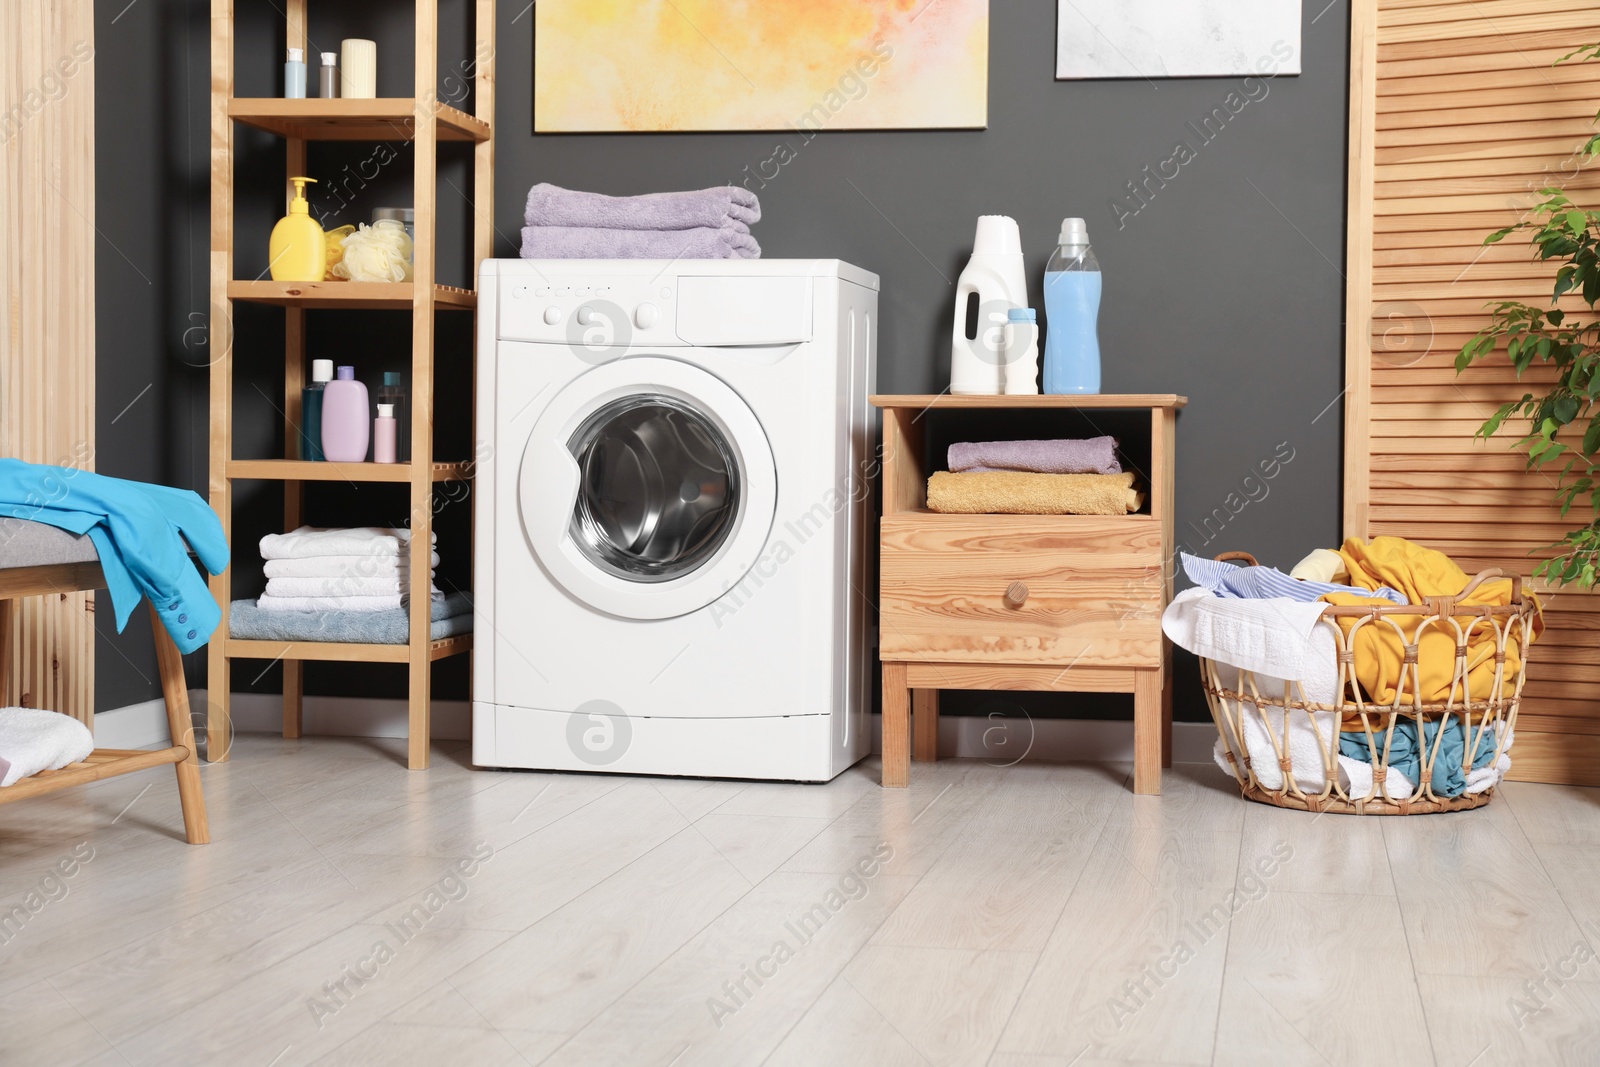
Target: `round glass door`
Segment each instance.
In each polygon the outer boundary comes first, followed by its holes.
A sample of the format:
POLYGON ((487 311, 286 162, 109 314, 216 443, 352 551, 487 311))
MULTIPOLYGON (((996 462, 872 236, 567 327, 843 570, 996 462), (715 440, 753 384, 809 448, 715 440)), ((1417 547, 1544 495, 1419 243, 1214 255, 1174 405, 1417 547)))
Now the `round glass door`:
POLYGON ((720 378, 684 360, 641 354, 603 365, 578 375, 549 400, 531 428, 519 472, 518 509, 529 546, 550 577, 581 603, 619 617, 645 620, 677 617, 706 608, 742 581, 766 547, 776 511, 777 469, 763 426, 747 402, 720 378))
POLYGON ((581 476, 568 531, 581 553, 603 571, 629 581, 649 583, 670 581, 695 571, 716 554, 735 527, 740 504, 741 486, 735 451, 720 429, 705 415, 679 399, 662 394, 624 396, 593 412, 567 441, 581 476))

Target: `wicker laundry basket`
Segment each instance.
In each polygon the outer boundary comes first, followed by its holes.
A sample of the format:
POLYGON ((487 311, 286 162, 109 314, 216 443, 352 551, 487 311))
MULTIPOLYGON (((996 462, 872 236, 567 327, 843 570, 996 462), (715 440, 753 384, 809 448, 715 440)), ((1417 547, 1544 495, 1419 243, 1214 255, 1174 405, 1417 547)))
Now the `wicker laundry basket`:
MULTIPOLYGON (((1463 606, 1457 603, 1484 582, 1505 577, 1497 568, 1480 572, 1458 596, 1429 598, 1425 605, 1327 606, 1315 627, 1328 630, 1338 662, 1334 702, 1310 702, 1300 681, 1261 685, 1253 673, 1201 657, 1202 684, 1222 740, 1221 753, 1246 799, 1305 811, 1374 815, 1407 815, 1468 810, 1489 803, 1494 787, 1455 796, 1436 795, 1433 788, 1434 761, 1444 759, 1442 742, 1454 720, 1464 732, 1462 775, 1470 771, 1465 752, 1486 752, 1482 745, 1493 744, 1496 765, 1509 747, 1522 693, 1537 602, 1523 592, 1521 579, 1513 575, 1511 602, 1506 606, 1463 606), (1356 678, 1354 647, 1362 628, 1392 627, 1404 653, 1398 677, 1384 680, 1395 692, 1392 703, 1372 704, 1356 678), (1421 689, 1417 645, 1431 626, 1455 637, 1455 664, 1448 700, 1424 703, 1414 697, 1421 689), (1409 796, 1391 796, 1389 761, 1395 729, 1404 722, 1413 724, 1420 763, 1418 782, 1409 796), (1357 720, 1365 737, 1372 783, 1365 789, 1347 789, 1339 769, 1340 723, 1353 732, 1357 720), (1494 640, 1493 682, 1484 695, 1469 692, 1468 640, 1494 640), (1305 758, 1295 766, 1290 755, 1298 742, 1302 757, 1311 738, 1321 765, 1320 781, 1306 782, 1305 758), (1253 766, 1248 740, 1255 740, 1258 764, 1269 743, 1277 768, 1253 766), (1515 641, 1515 670, 1508 670, 1507 641, 1515 641), (1433 724, 1433 743, 1425 743, 1425 724, 1433 724), (1356 619, 1347 634, 1336 619, 1356 619)), ((1215 558, 1256 564, 1248 553, 1226 553, 1215 558)))

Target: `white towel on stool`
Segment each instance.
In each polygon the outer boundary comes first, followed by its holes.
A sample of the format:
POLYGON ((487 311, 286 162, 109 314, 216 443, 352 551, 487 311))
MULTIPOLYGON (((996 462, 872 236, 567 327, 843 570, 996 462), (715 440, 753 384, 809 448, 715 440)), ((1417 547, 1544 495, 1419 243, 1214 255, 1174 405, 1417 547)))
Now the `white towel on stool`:
MULTIPOLYGON (((305 526, 284 534, 268 534, 260 540, 260 552, 264 560, 334 555, 397 557, 410 548, 411 532, 408 528, 366 528, 322 529, 305 526)), ((438 535, 433 534, 431 543, 436 544, 438 535)))
POLYGON ((0 787, 4 787, 44 770, 56 770, 87 758, 94 748, 92 734, 84 724, 64 714, 38 709, 8 707, 0 709, 0 787))
MULTIPOLYGON (((329 555, 300 558, 265 560, 264 569, 267 578, 292 577, 380 577, 410 574, 409 556, 388 556, 329 555)), ((437 568, 440 555, 435 550, 431 555, 431 567, 437 568)))

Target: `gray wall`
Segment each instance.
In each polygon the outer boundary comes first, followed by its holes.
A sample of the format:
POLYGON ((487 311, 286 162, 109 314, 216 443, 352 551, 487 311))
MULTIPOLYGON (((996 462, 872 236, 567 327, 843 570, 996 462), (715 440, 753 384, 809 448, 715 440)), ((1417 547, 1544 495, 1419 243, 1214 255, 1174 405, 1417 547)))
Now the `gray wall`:
MULTIPOLYGON (((1021 223, 1035 298, 1061 217, 1085 215, 1106 277, 1101 323, 1105 392, 1179 392, 1191 398, 1178 423, 1178 539, 1206 553, 1242 547, 1282 567, 1339 537, 1347 5, 1305 7, 1303 75, 1247 84, 1240 79, 1054 82, 1054 4, 993 0, 988 130, 978 132, 827 132, 808 143, 778 134, 532 135, 532 15, 520 0, 506 0, 498 18, 497 255, 515 255, 523 196, 535 180, 619 195, 745 181, 786 140, 795 157, 759 190, 766 219, 755 229, 767 257, 841 257, 879 273, 883 283, 879 387, 886 392, 938 391, 947 381, 953 289, 980 213, 1009 213, 1021 223), (1198 151, 1170 182, 1148 181, 1142 207, 1127 189, 1172 156, 1180 140, 1198 151), (1230 102, 1238 111, 1208 144, 1189 127, 1230 102), (1258 463, 1292 449, 1293 458, 1272 481, 1249 480, 1258 463)), ((205 471, 205 313, 207 23, 201 0, 145 0, 127 10, 119 0, 96 3, 99 200, 100 471, 203 488, 205 471), (111 420, 147 382, 154 388, 113 424, 111 420)), ((278 371, 281 314, 248 308, 240 313, 239 454, 270 454, 279 432, 265 398, 278 371)), ((409 5, 311 5, 314 43, 358 34, 378 39, 384 93, 408 93, 409 5)), ((240 272, 256 273, 278 204, 281 146, 248 132, 239 138, 240 272)), ((313 344, 353 352, 372 370, 404 364, 406 339, 386 320, 329 315, 313 325, 313 344)), ((98 706, 118 706, 156 694, 144 635, 105 636, 99 658, 98 706)), ((240 93, 274 94, 284 30, 268 4, 240 27, 240 93)), ((236 595, 259 591, 252 541, 276 522, 276 490, 247 485, 236 518, 242 549, 236 595)), ((1125 715, 1125 698, 952 698, 952 709, 978 713, 1022 704, 1035 714, 1125 715)), ((400 156, 334 223, 364 218, 376 203, 409 203, 409 149, 400 156)), ((313 499, 313 520, 364 522, 405 508, 373 491, 356 506, 343 493, 313 499)), ((314 692, 401 692, 401 673, 311 672, 314 692)), ((467 3, 445 0, 441 17, 447 75, 467 53, 467 3)), ((369 149, 327 147, 312 157, 314 174, 360 165, 369 149)), ((1192 662, 1180 656, 1179 714, 1204 718, 1192 662)), ((469 206, 443 181, 439 192, 450 232, 461 233, 469 206)), ((465 442, 465 393, 438 417, 448 439, 465 442)), ((466 254, 458 242, 441 250, 446 278, 464 276, 466 254)), ((441 696, 460 696, 464 678, 454 667, 438 678, 441 696)), ((445 173, 467 190, 465 155, 447 155, 445 173)), ((463 528, 464 505, 441 515, 441 532, 463 528)), ((249 687, 254 670, 239 668, 234 683, 249 687)), ((254 685, 274 686, 273 670, 254 685)))

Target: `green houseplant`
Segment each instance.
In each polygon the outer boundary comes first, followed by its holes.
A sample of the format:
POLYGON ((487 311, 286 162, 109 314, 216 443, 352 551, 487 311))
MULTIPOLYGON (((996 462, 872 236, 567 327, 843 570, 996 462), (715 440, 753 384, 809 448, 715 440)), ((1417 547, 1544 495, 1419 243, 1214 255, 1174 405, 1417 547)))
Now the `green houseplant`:
MULTIPOLYGON (((1600 573, 1600 401, 1600 318, 1583 318, 1558 306, 1563 297, 1578 296, 1594 316, 1600 303, 1600 213, 1578 207, 1558 187, 1540 189, 1541 200, 1522 222, 1489 235, 1484 244, 1497 243, 1516 231, 1529 230, 1536 259, 1559 264, 1548 309, 1510 300, 1491 304, 1491 322, 1461 348, 1454 363, 1458 374, 1476 361, 1488 359, 1502 348, 1519 376, 1536 364, 1552 364, 1558 375, 1542 395, 1529 394, 1501 406, 1474 435, 1486 439, 1498 432, 1508 418, 1526 417, 1530 429, 1517 443, 1528 455, 1528 470, 1556 470, 1556 498, 1565 517, 1577 502, 1590 520, 1545 550, 1550 556, 1535 567, 1534 574, 1554 584, 1593 588, 1600 573)), ((1600 59, 1600 44, 1583 47, 1559 61, 1600 59)), ((1599 133, 1574 154, 1580 162, 1600 155, 1599 133)))

